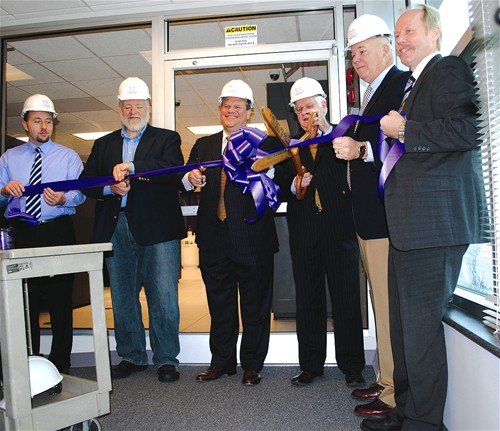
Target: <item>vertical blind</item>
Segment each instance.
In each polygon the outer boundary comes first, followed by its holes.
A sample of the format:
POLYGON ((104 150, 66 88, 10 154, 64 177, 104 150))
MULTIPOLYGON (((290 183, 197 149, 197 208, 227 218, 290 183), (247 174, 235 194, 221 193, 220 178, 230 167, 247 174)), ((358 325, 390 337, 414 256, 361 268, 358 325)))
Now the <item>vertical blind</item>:
POLYGON ((483 323, 492 328, 496 334, 500 334, 500 305, 498 248, 500 236, 500 90, 499 78, 500 74, 500 24, 495 22, 498 5, 497 1, 470 0, 469 5, 471 20, 471 26, 474 36, 474 70, 478 84, 479 107, 481 115, 480 120, 480 130, 483 140, 482 155, 486 194, 489 212, 489 221, 491 228, 492 263, 493 273, 493 293, 486 298, 483 323))

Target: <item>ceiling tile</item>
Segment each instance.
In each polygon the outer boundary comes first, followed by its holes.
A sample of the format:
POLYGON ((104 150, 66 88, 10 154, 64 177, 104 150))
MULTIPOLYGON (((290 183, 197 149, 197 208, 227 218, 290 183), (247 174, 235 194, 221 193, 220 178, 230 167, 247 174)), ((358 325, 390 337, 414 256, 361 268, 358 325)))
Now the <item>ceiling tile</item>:
POLYGON ((94 79, 106 79, 119 77, 120 76, 101 60, 97 58, 93 58, 91 59, 79 59, 55 62, 47 62, 47 67, 54 71, 57 75, 69 81, 77 81, 88 80, 90 76, 94 79))

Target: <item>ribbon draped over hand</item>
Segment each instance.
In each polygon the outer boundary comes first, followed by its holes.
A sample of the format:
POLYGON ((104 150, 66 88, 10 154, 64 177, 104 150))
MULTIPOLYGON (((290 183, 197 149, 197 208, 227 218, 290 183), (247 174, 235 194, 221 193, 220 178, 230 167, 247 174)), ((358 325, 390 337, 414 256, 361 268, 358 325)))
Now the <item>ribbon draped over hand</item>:
MULTIPOLYGON (((256 217, 252 219, 244 219, 249 222, 253 222, 259 219, 264 213, 266 205, 276 211, 280 203, 278 196, 280 189, 265 173, 252 171, 251 164, 256 160, 283 149, 279 148, 266 152, 258 148, 268 136, 258 129, 247 127, 242 127, 237 131, 232 133, 227 149, 226 155, 222 155, 222 160, 217 160, 193 164, 172 167, 132 174, 125 178, 147 177, 171 173, 189 171, 202 167, 207 168, 220 166, 224 169, 229 180, 234 182, 240 186, 242 193, 252 193, 256 208, 256 217)), ((29 196, 43 193, 43 188, 51 188, 54 192, 102 187, 118 183, 111 175, 102 177, 86 178, 29 185, 25 187, 25 191, 22 196, 29 196)), ((330 133, 311 139, 303 141, 292 139, 287 149, 319 143, 330 142, 334 139, 341 136, 357 121, 367 123, 379 120, 382 116, 365 117, 353 114, 345 116, 336 127, 330 133)), ((20 198, 13 197, 10 201, 10 210, 7 218, 17 218, 29 224, 36 224, 37 220, 33 216, 21 211, 20 198)))

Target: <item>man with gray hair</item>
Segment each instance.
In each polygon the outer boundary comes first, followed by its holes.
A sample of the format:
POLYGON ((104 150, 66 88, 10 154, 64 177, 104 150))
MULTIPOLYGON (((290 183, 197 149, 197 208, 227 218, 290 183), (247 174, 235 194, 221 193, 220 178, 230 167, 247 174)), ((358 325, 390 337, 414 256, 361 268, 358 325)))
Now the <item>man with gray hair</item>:
POLYGON ((105 258, 110 278, 117 354, 123 359, 119 364, 112 367, 112 378, 124 378, 147 368, 148 360, 139 293, 143 285, 148 305, 150 328, 149 332, 154 364, 158 370, 158 379, 162 382, 171 382, 179 379, 177 356, 180 350, 179 337, 178 277, 180 264, 180 241, 186 234, 178 197, 176 174, 168 174, 146 177, 126 178, 129 174, 162 169, 183 164, 183 157, 180 149, 181 141, 177 132, 150 126, 151 98, 147 84, 137 77, 130 77, 121 82, 118 93, 119 112, 123 127, 95 141, 81 177, 91 177, 113 175, 117 182, 113 185, 84 190, 86 195, 96 200, 93 242, 112 242, 113 252, 105 258))
MULTIPOLYGON (((379 174, 382 164, 377 152, 380 125, 378 121, 369 123, 359 122, 348 131, 345 136, 335 139, 333 143, 337 158, 350 161, 348 165, 353 206, 354 222, 363 266, 369 282, 376 326, 379 375, 376 383, 365 389, 355 389, 352 393, 352 397, 371 402, 355 407, 355 412, 361 415, 372 416, 388 415, 395 406, 393 374, 393 363, 389 323, 388 265, 389 242, 384 204, 379 194, 378 185, 379 174)), ((398 109, 409 73, 400 71, 395 65, 389 38, 393 36, 385 21, 376 15, 365 14, 355 19, 349 26, 347 47, 350 51, 352 64, 361 79, 369 84, 364 95, 360 114, 371 116, 385 114, 393 109, 398 109)))

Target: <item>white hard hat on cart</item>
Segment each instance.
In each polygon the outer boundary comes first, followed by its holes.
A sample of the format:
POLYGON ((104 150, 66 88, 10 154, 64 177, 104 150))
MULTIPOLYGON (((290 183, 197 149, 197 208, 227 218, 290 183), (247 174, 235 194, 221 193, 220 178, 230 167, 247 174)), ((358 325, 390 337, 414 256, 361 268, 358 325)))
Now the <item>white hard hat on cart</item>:
POLYGON ((52 113, 54 119, 58 115, 56 111, 53 103, 50 98, 45 95, 41 94, 35 94, 30 96, 25 100, 21 114, 21 118, 24 120, 27 112, 33 111, 42 112, 47 112, 52 113))
POLYGON ((248 100, 250 103, 250 107, 254 106, 253 92, 251 88, 248 84, 241 80, 231 80, 224 86, 218 99, 219 104, 222 103, 222 99, 228 97, 234 97, 248 100))
MULTIPOLYGON (((36 395, 40 394, 56 386, 63 380, 63 376, 59 372, 54 364, 46 358, 39 356, 29 356, 28 359, 30 382, 30 391, 32 399, 36 395)), ((5 401, 3 398, 0 402, 0 408, 5 409, 5 401)))
POLYGON ((392 33, 385 21, 381 18, 375 15, 368 14, 364 14, 352 21, 348 28, 347 45, 346 49, 350 49, 355 44, 374 37, 378 37, 382 36, 387 37, 392 37, 392 33))

